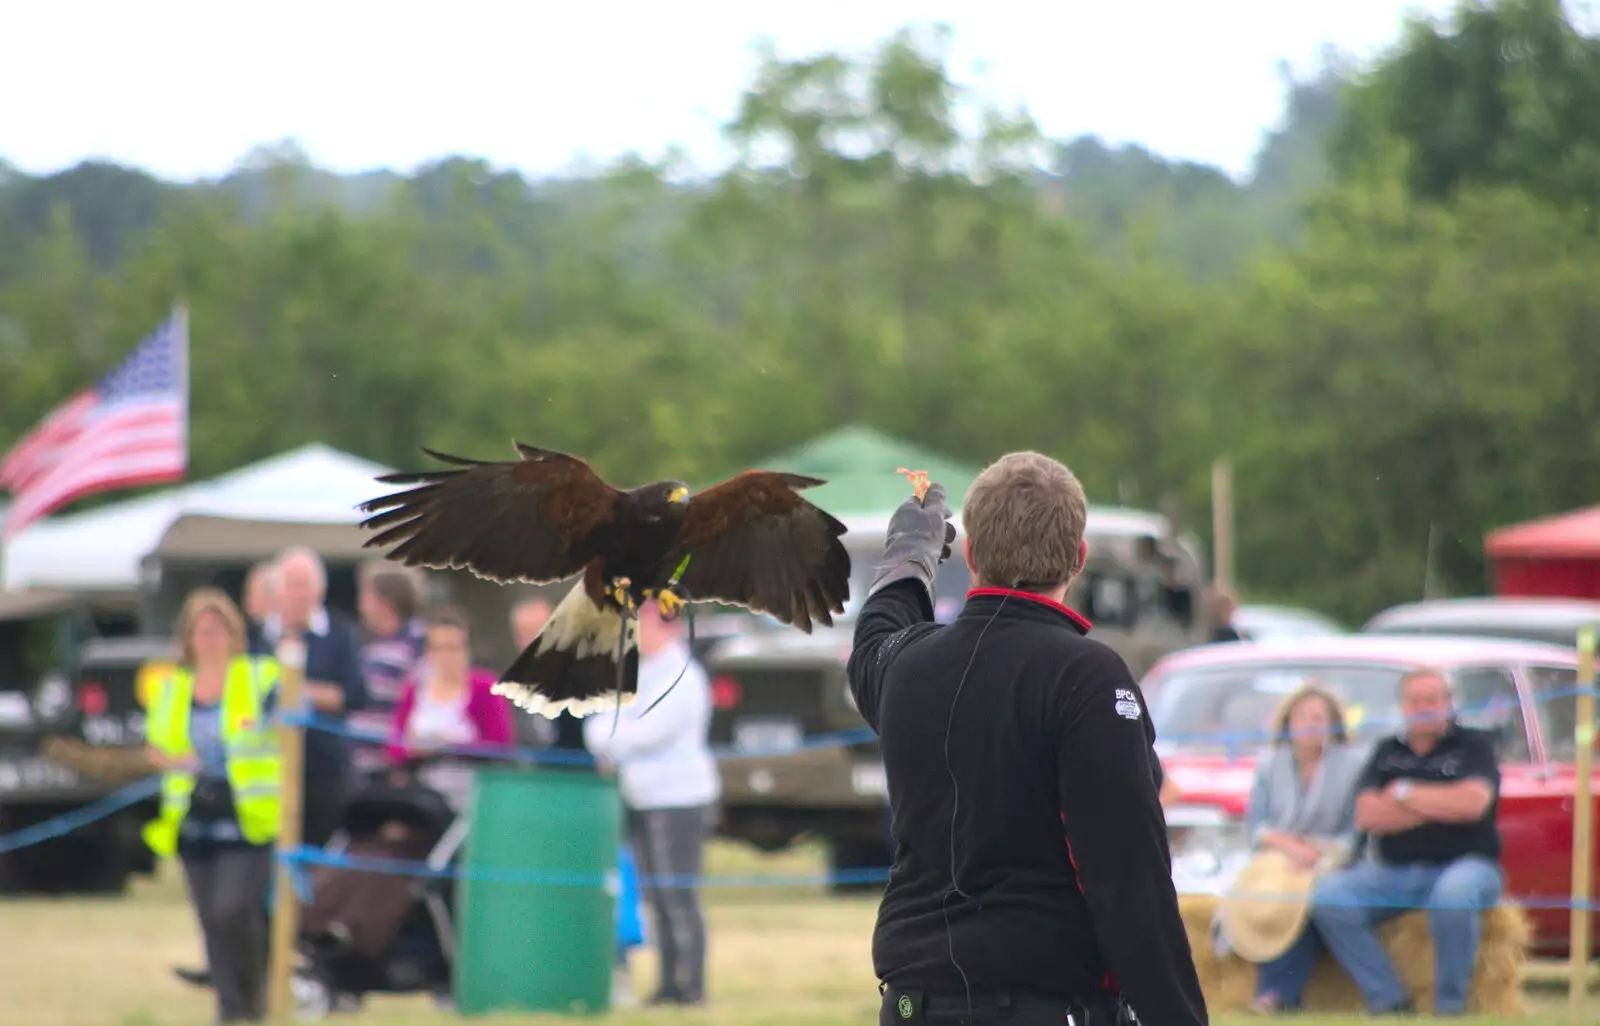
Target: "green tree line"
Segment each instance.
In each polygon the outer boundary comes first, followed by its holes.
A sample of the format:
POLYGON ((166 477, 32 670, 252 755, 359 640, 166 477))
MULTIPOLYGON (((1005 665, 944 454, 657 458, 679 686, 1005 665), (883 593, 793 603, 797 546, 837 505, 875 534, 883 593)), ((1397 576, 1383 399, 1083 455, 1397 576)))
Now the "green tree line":
POLYGON ((1015 447, 1048 451, 1078 470, 1095 502, 1175 500, 1189 529, 1207 531, 1210 462, 1223 455, 1235 464, 1238 574, 1250 597, 1301 602, 1353 620, 1420 594, 1430 526, 1440 534, 1439 579, 1456 594, 1484 590, 1483 533, 1497 525, 1594 501, 1600 402, 1588 373, 1600 339, 1600 246, 1592 216, 1600 139, 1600 53, 1551 0, 1465 4, 1449 25, 1414 24, 1393 51, 1365 71, 1339 65, 1291 88, 1287 123, 1267 139, 1250 182, 1090 141, 1049 143, 1022 112, 986 108, 951 83, 940 33, 906 29, 867 57, 766 58, 726 130, 744 156, 715 179, 686 180, 672 162, 624 161, 591 178, 531 183, 474 159, 449 159, 407 175, 329 176, 292 149, 265 150, 228 181, 179 186, 101 163, 42 179, 0 171, 0 445, 111 364, 180 297, 191 309, 193 476, 203 477, 313 439, 392 464, 415 464, 418 444, 483 456, 509 453, 510 437, 583 453, 618 484, 666 474, 703 481, 844 422, 865 422, 979 463, 1015 447))

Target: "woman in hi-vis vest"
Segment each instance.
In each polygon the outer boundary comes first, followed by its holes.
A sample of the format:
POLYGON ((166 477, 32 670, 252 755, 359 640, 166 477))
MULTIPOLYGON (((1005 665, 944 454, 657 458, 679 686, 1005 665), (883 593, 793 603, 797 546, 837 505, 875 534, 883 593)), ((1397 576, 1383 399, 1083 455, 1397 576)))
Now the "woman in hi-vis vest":
POLYGON ((160 681, 148 709, 147 738, 152 760, 164 770, 160 814, 145 827, 145 840, 160 857, 179 857, 202 931, 221 1023, 264 1020, 268 945, 267 897, 273 869, 273 845, 279 829, 281 764, 270 718, 280 671, 274 659, 246 655, 246 625, 238 606, 222 591, 206 587, 189 594, 178 619, 179 665, 160 681))

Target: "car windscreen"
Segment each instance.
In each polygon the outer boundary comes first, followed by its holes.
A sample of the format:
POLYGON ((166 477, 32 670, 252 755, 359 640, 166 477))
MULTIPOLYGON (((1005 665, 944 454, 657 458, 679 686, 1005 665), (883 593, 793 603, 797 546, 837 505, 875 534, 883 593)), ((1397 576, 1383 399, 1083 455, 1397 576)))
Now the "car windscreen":
POLYGON ((1186 750, 1248 752, 1260 750, 1270 742, 1272 725, 1285 698, 1301 687, 1315 682, 1335 694, 1344 705, 1352 742, 1366 741, 1397 729, 1400 717, 1395 689, 1404 671, 1399 668, 1301 663, 1245 664, 1170 672, 1146 683, 1147 699, 1159 742, 1186 750))
POLYGON ((1532 666, 1528 672, 1545 741, 1547 757, 1554 762, 1573 762, 1576 757, 1578 743, 1577 692, 1577 671, 1570 667, 1532 666))

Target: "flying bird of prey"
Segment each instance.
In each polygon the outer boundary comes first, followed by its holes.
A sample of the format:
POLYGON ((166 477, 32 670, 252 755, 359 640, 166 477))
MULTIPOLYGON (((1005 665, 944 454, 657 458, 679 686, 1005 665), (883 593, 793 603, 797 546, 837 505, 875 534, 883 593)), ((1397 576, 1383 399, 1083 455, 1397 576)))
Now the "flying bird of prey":
POLYGON ((527 711, 555 718, 565 709, 581 717, 616 703, 629 704, 637 693, 636 607, 652 597, 665 617, 675 616, 687 602, 723 602, 762 612, 810 634, 814 620, 830 626, 848 596, 851 561, 841 541, 845 526, 797 493, 826 482, 816 478, 762 470, 746 471, 694 495, 681 481, 663 481, 624 491, 606 482, 580 457, 515 442, 519 459, 493 463, 422 450, 453 469, 387 474, 378 481, 413 486, 362 504, 364 528, 379 531, 364 547, 395 545, 386 557, 411 567, 462 568, 496 582, 552 583, 582 573, 539 634, 501 676, 494 689, 527 711))

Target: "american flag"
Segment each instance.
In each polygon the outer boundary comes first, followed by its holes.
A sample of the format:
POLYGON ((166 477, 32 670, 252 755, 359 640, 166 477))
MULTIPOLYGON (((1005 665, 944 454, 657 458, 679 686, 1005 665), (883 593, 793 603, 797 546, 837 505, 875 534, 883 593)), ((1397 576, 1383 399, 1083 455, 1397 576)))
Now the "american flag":
POLYGON ((9 538, 33 522, 85 495, 104 491, 181 480, 186 470, 188 453, 188 339, 186 311, 178 309, 117 367, 92 387, 74 395, 48 415, 0 461, 0 487, 10 491, 13 501, 0 528, 0 537, 9 538))

